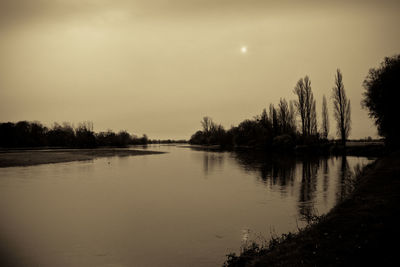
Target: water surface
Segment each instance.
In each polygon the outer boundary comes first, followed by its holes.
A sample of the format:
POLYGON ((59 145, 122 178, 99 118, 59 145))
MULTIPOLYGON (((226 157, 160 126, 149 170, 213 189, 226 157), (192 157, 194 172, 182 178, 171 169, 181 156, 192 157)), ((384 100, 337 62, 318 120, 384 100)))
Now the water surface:
POLYGON ((201 151, 183 147, 169 146, 152 146, 147 149, 165 151, 170 153, 140 156, 101 158, 90 161, 49 164, 27 167, 0 168, 0 246, 6 247, 17 258, 31 265, 50 266, 220 266, 225 259, 225 254, 239 251, 241 245, 252 240, 268 239, 270 235, 294 230, 305 225, 305 221, 313 215, 324 214, 349 192, 352 186, 352 172, 373 160, 361 157, 337 157, 311 159, 287 157, 269 157, 263 154, 201 151))

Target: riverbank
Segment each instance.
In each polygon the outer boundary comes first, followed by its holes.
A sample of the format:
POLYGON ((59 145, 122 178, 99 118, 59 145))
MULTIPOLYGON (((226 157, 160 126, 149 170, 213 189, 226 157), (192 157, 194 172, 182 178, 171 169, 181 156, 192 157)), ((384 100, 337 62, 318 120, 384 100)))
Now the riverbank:
POLYGON ((228 257, 227 266, 398 266, 398 242, 400 235, 400 219, 396 215, 400 214, 400 151, 383 157, 366 169, 359 178, 356 189, 350 197, 338 205, 326 215, 319 218, 317 222, 295 234, 284 235, 280 238, 273 239, 269 246, 262 247, 254 246, 243 251, 241 255, 228 257))
POLYGON ((6 150, 0 151, 0 167, 30 166, 34 165, 66 162, 77 161, 92 160, 99 157, 128 156, 134 156, 156 154, 161 154, 165 152, 138 150, 119 149, 107 148, 103 148, 99 149, 59 149, 37 150, 6 150))
POLYGON ((288 148, 273 147, 265 148, 254 146, 221 147, 220 145, 190 145, 182 146, 196 150, 219 151, 250 151, 265 152, 270 154, 285 155, 307 156, 309 155, 313 156, 340 155, 355 156, 376 157, 380 157, 389 153, 389 151, 385 146, 383 142, 348 142, 344 148, 341 144, 332 143, 325 143, 310 145, 298 145, 294 147, 288 148))

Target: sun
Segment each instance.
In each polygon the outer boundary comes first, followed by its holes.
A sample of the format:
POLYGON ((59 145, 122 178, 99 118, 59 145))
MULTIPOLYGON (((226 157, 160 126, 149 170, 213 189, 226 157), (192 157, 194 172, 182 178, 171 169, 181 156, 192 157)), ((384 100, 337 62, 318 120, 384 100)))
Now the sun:
POLYGON ((247 47, 246 46, 242 46, 241 49, 242 54, 243 53, 247 53, 247 47))

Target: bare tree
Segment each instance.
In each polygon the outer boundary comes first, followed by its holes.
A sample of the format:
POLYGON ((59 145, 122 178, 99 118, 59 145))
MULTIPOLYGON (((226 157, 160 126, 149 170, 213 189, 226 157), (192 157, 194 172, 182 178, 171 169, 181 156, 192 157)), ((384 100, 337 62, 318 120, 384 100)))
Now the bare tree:
POLYGON ((296 116, 295 105, 293 100, 290 100, 289 105, 289 114, 290 126, 293 132, 296 132, 296 116))
POLYGON ((294 93, 297 95, 298 99, 296 103, 295 104, 296 107, 301 119, 302 134, 304 135, 306 134, 305 125, 306 125, 305 120, 306 115, 305 108, 305 97, 304 82, 302 77, 297 83, 294 89, 294 93))
POLYGON ((269 115, 270 125, 272 126, 273 134, 276 135, 280 134, 280 128, 278 114, 277 110, 272 103, 271 103, 269 107, 269 115))
POLYGON ((280 122, 281 128, 283 133, 287 133, 289 129, 290 121, 290 116, 288 104, 286 100, 281 98, 279 103, 278 106, 278 117, 280 122))
POLYGON ((312 134, 316 134, 316 129, 315 131, 316 123, 315 102, 311 88, 311 82, 308 76, 305 76, 305 79, 301 78, 297 83, 294 89, 294 93, 297 95, 298 99, 295 104, 298 112, 300 114, 302 127, 302 134, 305 136, 312 134))
POLYGON ((272 128, 273 126, 273 121, 274 105, 271 103, 270 102, 269 108, 268 119, 271 126, 272 128))
POLYGON ((201 122, 202 128, 203 126, 203 131, 206 133, 210 133, 214 126, 214 122, 211 120, 213 119, 207 116, 205 116, 201 122))
POLYGON ((347 99, 345 92, 343 83, 342 76, 340 69, 337 69, 337 74, 335 78, 335 85, 332 90, 332 95, 334 107, 334 116, 336 120, 337 124, 337 133, 341 138, 342 144, 345 145, 350 132, 351 126, 351 121, 350 114, 351 116, 350 100, 347 99))
MULTIPOLYGON (((93 122, 91 121, 86 121, 78 123, 78 127, 75 129, 91 132, 93 132, 93 122)), ((65 122, 62 124, 66 127, 70 127, 72 126, 68 123, 65 122)))
POLYGON ((259 122, 260 120, 262 126, 264 127, 268 127, 269 123, 269 120, 266 109, 264 108, 259 119, 259 122))
POLYGON ((327 103, 325 95, 323 95, 322 108, 322 124, 321 129, 322 137, 325 139, 327 139, 329 132, 329 118, 327 106, 327 103))
POLYGON ((309 133, 310 135, 314 135, 318 134, 317 119, 316 107, 316 103, 315 99, 312 103, 311 107, 310 116, 310 124, 309 133))

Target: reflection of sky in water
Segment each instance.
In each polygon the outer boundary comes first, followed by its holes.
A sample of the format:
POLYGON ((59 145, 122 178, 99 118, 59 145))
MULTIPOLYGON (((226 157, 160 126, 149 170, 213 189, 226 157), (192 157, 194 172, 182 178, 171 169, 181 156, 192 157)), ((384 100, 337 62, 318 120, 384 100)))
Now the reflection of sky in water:
POLYGON ((20 258, 44 266, 220 266, 227 253, 238 250, 242 244, 261 237, 268 239, 270 235, 295 230, 304 224, 304 220, 311 215, 325 213, 339 200, 346 196, 352 185, 350 174, 357 164, 364 165, 370 161, 365 158, 349 157, 345 158, 309 159, 280 158, 246 153, 198 151, 180 147, 155 145, 148 148, 170 152, 166 154, 129 157, 100 158, 93 161, 52 164, 26 167, 0 168, 0 213, 2 217, 0 224, 0 241, 12 246, 20 258))

